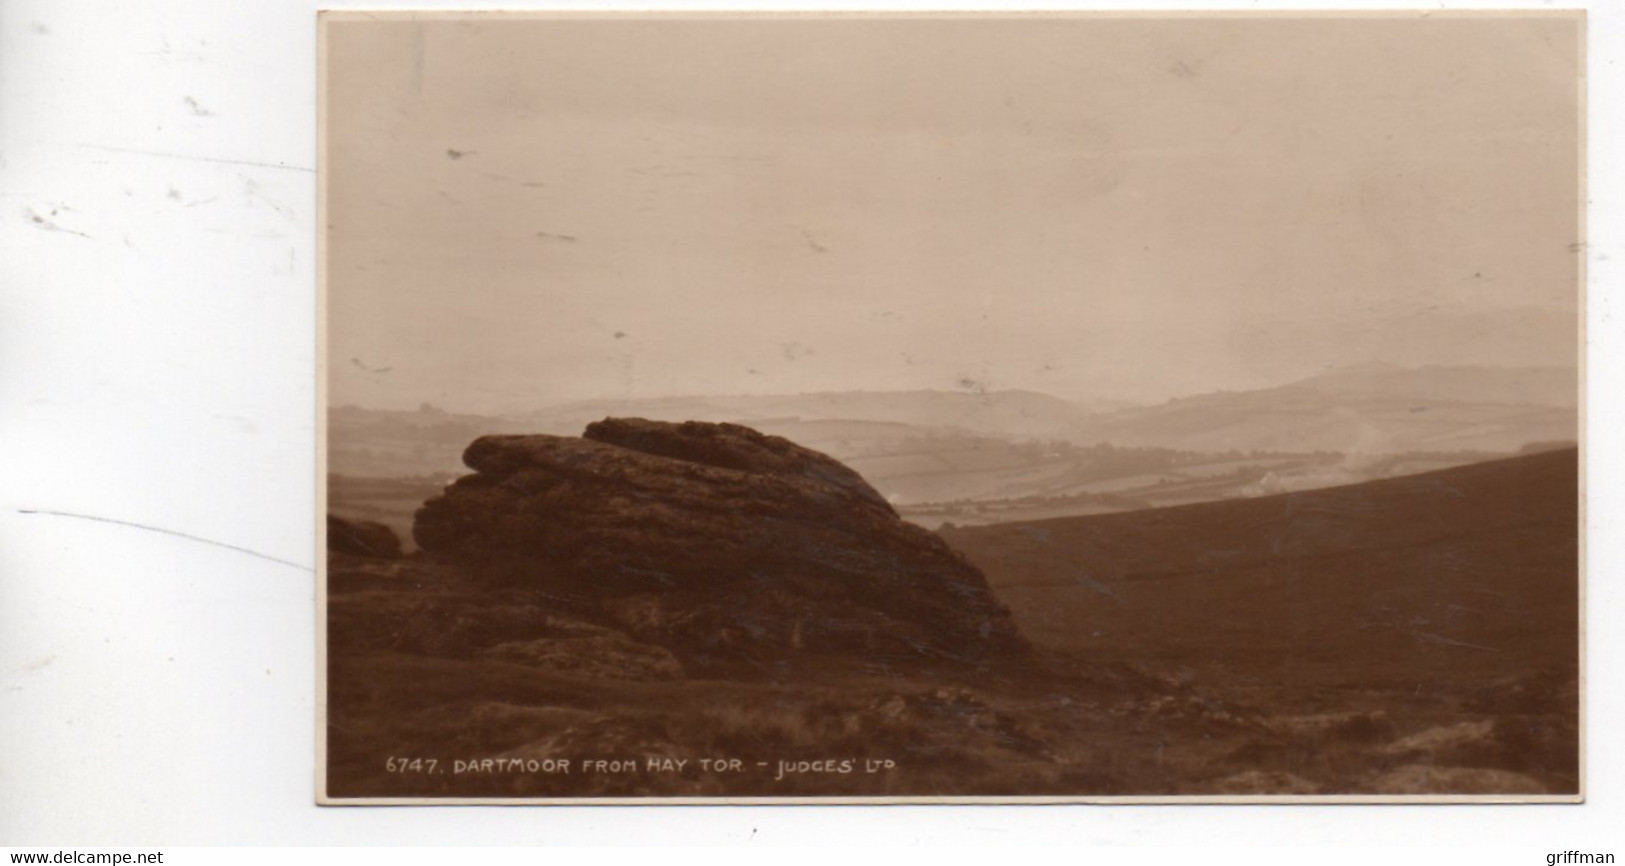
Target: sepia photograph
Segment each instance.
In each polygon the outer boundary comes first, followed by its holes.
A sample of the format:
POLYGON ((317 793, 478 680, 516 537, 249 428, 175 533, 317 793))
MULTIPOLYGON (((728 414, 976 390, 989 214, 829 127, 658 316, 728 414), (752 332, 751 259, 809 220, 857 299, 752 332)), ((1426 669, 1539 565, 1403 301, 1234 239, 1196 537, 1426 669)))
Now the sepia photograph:
POLYGON ((1577 802, 1583 797, 1584 12, 1199 13, 323 13, 319 31, 318 734, 317 801, 328 804, 501 803, 1577 802))

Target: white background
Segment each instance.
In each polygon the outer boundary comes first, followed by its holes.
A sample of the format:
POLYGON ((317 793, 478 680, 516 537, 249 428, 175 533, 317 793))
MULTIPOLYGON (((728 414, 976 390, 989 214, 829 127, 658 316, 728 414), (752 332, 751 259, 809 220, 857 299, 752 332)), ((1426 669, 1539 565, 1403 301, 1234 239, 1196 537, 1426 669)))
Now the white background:
MULTIPOLYGON (((1063 843, 1095 845, 1469 845, 1507 852, 1508 862, 1545 862, 1541 851, 1618 850, 1622 809, 1620 608, 1622 407, 1613 396, 1625 370, 1625 343, 1612 313, 1624 232, 1616 142, 1625 140, 1620 73, 1625 17, 1604 6, 1592 10, 1590 34, 1589 463, 1589 803, 1583 806, 1191 807, 316 808, 314 804, 315 99, 315 5, 303 1, 9 0, 0 3, 0 844, 440 844, 720 842, 1063 843)), ((1155 8, 1223 8, 1187 1, 1155 8)), ((916 8, 975 8, 937 1, 916 8)))

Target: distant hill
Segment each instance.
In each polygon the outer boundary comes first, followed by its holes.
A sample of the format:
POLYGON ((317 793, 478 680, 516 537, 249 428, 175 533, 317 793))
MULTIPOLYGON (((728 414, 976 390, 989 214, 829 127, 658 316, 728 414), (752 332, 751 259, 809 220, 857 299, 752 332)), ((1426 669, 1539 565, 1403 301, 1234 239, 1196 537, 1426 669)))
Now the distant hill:
POLYGON ((467 442, 489 433, 579 434, 588 424, 609 416, 736 422, 828 454, 854 468, 912 521, 929 527, 1129 510, 1324 487, 1468 463, 1518 451, 1533 443, 1562 444, 1578 437, 1574 370, 1548 367, 1405 367, 1367 363, 1270 389, 1210 394, 1141 407, 1075 402, 1028 391, 905 391, 584 401, 496 417, 451 413, 426 405, 410 412, 337 407, 329 415, 329 471, 356 482, 333 487, 357 517, 398 521, 411 512, 402 505, 422 489, 440 486, 468 471, 460 457, 467 442), (395 479, 409 484, 386 490, 364 479, 395 479))
POLYGON ((1278 388, 1283 391, 1456 403, 1473 403, 1574 409, 1578 402, 1578 379, 1576 368, 1552 366, 1522 367, 1450 366, 1405 367, 1377 362, 1340 368, 1278 388))
POLYGON ((364 477, 393 478, 428 476, 449 478, 467 472, 461 461, 462 451, 473 438, 491 433, 516 432, 502 419, 478 415, 449 413, 424 403, 418 410, 383 410, 346 406, 335 407, 328 412, 328 471, 335 474, 364 477))
MULTIPOLYGON (((690 420, 739 423, 825 451, 841 460, 903 456, 939 450, 963 451, 970 447, 990 456, 1015 444, 1058 439, 1097 412, 1122 407, 1122 402, 1075 403, 1048 395, 1024 391, 956 392, 931 391, 859 392, 769 396, 675 397, 658 399, 577 401, 499 417, 448 413, 426 405, 415 412, 338 407, 329 414, 330 467, 339 474, 376 477, 397 477, 464 472, 460 458, 463 447, 476 436, 488 433, 578 434, 589 424, 607 417, 634 417, 670 421, 690 420)), ((1017 454, 999 465, 1021 465, 1028 458, 1017 454)))
POLYGON ((1396 453, 1408 451, 1470 450, 1511 453, 1531 442, 1577 440, 1578 377, 1574 369, 1555 367, 1433 367, 1407 368, 1362 364, 1271 389, 1214 393, 1173 400, 1158 406, 1129 408, 1084 420, 1070 432, 1073 441, 1210 452, 1260 450, 1396 453))
POLYGON ((1091 415, 1125 406, 1121 401, 1073 402, 1046 394, 1016 390, 990 391, 924 391, 862 392, 858 391, 764 396, 704 396, 651 399, 582 401, 504 416, 506 420, 527 424, 539 431, 562 436, 580 431, 587 423, 611 416, 643 417, 653 420, 727 421, 758 427, 832 421, 859 421, 910 425, 916 434, 920 429, 934 428, 1015 440, 1062 437, 1079 422, 1091 415))
POLYGON ((1041 643, 1087 653, 1097 659, 1158 657, 1218 673, 1246 671, 1282 683, 1428 683, 1443 676, 1484 682, 1548 670, 1571 677, 1577 666, 1578 580, 1577 451, 1565 449, 1404 477, 1307 492, 1134 512, 943 530, 943 536, 981 568, 1026 635, 1041 643))

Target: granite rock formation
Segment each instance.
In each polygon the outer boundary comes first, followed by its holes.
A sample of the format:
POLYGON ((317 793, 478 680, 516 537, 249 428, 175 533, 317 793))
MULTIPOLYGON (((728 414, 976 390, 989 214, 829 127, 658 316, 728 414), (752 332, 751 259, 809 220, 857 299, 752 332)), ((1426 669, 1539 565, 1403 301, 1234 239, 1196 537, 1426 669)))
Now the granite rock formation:
POLYGON ((401 555, 400 541, 389 527, 372 521, 348 520, 329 514, 327 518, 327 547, 330 552, 374 558, 395 558, 401 555))
POLYGON ((475 470, 426 503, 415 516, 414 538, 429 556, 554 593, 573 604, 590 602, 609 623, 639 640, 672 648, 687 660, 755 660, 783 654, 860 656, 878 663, 924 658, 976 663, 1023 651, 1007 610, 993 598, 982 574, 932 533, 905 522, 857 473, 825 455, 735 424, 609 419, 590 425, 582 438, 537 435, 480 437, 465 450, 464 462, 475 470))

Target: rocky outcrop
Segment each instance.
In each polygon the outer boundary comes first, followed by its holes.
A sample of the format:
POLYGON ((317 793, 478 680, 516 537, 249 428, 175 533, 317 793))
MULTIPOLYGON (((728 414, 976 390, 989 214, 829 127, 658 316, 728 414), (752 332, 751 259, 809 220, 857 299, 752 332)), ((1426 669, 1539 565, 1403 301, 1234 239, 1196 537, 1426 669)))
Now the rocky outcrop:
POLYGON ((758 474, 768 474, 835 488, 865 506, 895 517, 895 512, 879 493, 856 472, 833 458, 798 445, 782 437, 765 435, 741 425, 691 422, 679 424, 633 419, 607 418, 587 426, 582 438, 648 454, 758 474))
POLYGON ((348 520, 329 514, 327 518, 327 548, 330 552, 377 558, 398 558, 401 553, 400 541, 391 529, 383 524, 369 521, 348 520))
POLYGON ((612 624, 640 640, 671 647, 691 659, 724 658, 760 659, 773 653, 846 654, 876 660, 931 658, 975 662, 1022 649, 1008 613, 991 595, 982 574, 931 532, 904 522, 857 473, 825 455, 738 425, 610 419, 590 425, 582 438, 537 435, 480 437, 465 450, 464 461, 476 473, 459 480, 418 510, 413 537, 427 554, 581 599, 589 596, 612 624))

